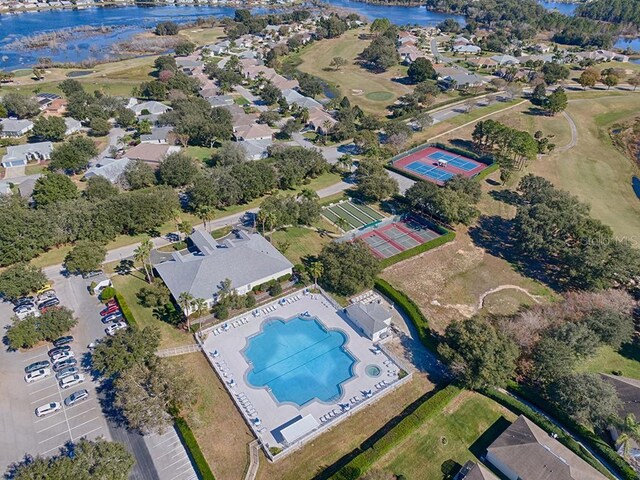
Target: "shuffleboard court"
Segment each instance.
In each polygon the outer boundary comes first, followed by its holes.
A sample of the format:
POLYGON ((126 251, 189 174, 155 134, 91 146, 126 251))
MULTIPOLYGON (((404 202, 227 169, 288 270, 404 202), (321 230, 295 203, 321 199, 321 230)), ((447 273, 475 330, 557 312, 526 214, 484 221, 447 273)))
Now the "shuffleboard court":
POLYGON ((356 203, 352 201, 344 201, 323 208, 322 213, 325 218, 335 225, 346 231, 358 229, 374 224, 385 218, 383 214, 364 204, 356 203), (348 227, 346 230, 344 226, 348 227))

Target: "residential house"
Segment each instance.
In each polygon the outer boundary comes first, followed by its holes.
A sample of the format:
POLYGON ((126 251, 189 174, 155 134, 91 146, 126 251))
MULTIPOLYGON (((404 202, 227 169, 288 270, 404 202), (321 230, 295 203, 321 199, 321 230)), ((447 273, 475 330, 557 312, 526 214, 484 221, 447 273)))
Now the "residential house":
POLYGON ((496 476, 486 468, 480 464, 472 461, 467 461, 456 475, 453 480, 499 480, 496 476))
POLYGON ((452 48, 454 52, 466 55, 472 54, 475 55, 481 53, 481 49, 479 46, 473 45, 459 45, 452 48))
POLYGON ((289 89, 299 88, 299 82, 296 79, 290 80, 278 74, 276 74, 269 79, 273 85, 283 91, 289 89))
POLYGON ((389 334, 392 314, 391 310, 383 307, 381 303, 374 302, 368 303, 357 302, 350 305, 343 310, 347 316, 361 331, 365 336, 375 342, 377 342, 389 334))
POLYGON ((255 114, 247 114, 244 109, 240 106, 235 104, 225 105, 223 108, 227 109, 231 114, 232 120, 232 125, 235 127, 246 126, 250 125, 256 121, 259 115, 255 114))
POLYGON ((337 122, 329 113, 320 108, 309 108, 309 121, 307 122, 307 126, 322 135, 326 134, 337 122))
POLYGON ((216 107, 229 106, 234 104, 234 98, 230 95, 216 95, 218 96, 208 97, 207 100, 212 107, 216 107))
POLYGON ((482 77, 475 74, 461 73, 445 76, 440 82, 447 88, 453 88, 459 90, 463 90, 467 88, 473 88, 480 87, 486 83, 486 80, 482 77))
POLYGON ((160 115, 172 109, 170 107, 158 101, 147 101, 140 103, 136 103, 128 107, 138 116, 151 115, 160 115))
POLYGON ((405 44, 398 47, 398 52, 400 56, 403 63, 408 64, 413 63, 416 59, 421 57, 425 57, 425 54, 416 46, 412 44, 405 44))
POLYGON ((58 95, 53 93, 40 93, 36 96, 36 100, 40 106, 40 108, 42 111, 46 110, 53 101, 62 98, 58 95))
POLYGON ((11 137, 15 138, 24 136, 33 129, 33 122, 29 120, 23 119, 22 120, 16 119, 4 118, 0 119, 0 123, 1 127, 0 132, 0 137, 11 137))
MULTIPOLYGON (((615 388, 618 397, 620 401, 620 407, 618 410, 618 416, 624 420, 630 414, 635 415, 636 421, 640 418, 640 381, 635 379, 625 377, 606 374, 601 374, 601 377, 615 388)), ((631 439, 628 453, 631 465, 640 473, 640 447, 636 441, 631 439)), ((611 425, 608 429, 614 443, 618 440, 620 433, 615 425, 611 425)), ((625 454, 623 445, 618 445, 618 452, 621 456, 625 454)))
POLYGON ((142 143, 165 144, 172 143, 170 140, 173 130, 173 126, 167 126, 163 127, 155 127, 151 129, 151 134, 140 135, 140 142, 142 143))
POLYGON ((496 62, 490 58, 486 57, 480 57, 476 58, 472 58, 467 60, 468 63, 476 67, 477 68, 492 68, 497 66, 497 62, 496 62))
POLYGON ((246 294, 254 287, 292 273, 293 264, 262 236, 256 233, 250 234, 242 230, 218 242, 208 233, 196 229, 187 240, 191 248, 189 253, 174 252, 170 260, 159 263, 153 267, 169 289, 174 299, 178 299, 182 293, 188 293, 194 298, 202 298, 209 307, 216 303, 219 290, 226 279, 231 280, 231 287, 240 295, 246 294))
POLYGON ((188 74, 192 74, 198 69, 204 67, 204 62, 196 58, 192 57, 176 57, 176 63, 179 69, 184 73, 188 74))
POLYGON ((502 55, 496 55, 491 57, 492 61, 493 60, 500 66, 519 65, 519 60, 515 57, 511 55, 504 54, 502 55))
POLYGON ((82 126, 81 122, 73 118, 69 117, 65 117, 64 120, 66 127, 65 135, 67 136, 77 132, 81 130, 82 126))
POLYGON ((105 178, 112 183, 118 182, 124 172, 126 167, 131 161, 127 156, 119 159, 106 158, 100 159, 99 164, 92 167, 87 170, 84 175, 84 178, 88 179, 97 176, 105 178))
POLYGON ((629 56, 617 52, 605 50, 598 50, 590 52, 581 52, 576 54, 577 58, 587 59, 591 59, 595 61, 606 62, 610 61, 629 62, 629 56))
POLYGON ((216 56, 225 54, 229 52, 231 43, 226 40, 217 43, 208 45, 205 47, 210 51, 212 55, 216 56))
POLYGON ((554 438, 527 418, 521 415, 487 448, 486 460, 510 480, 603 480, 607 478, 554 438))
POLYGON ((271 128, 264 124, 253 123, 249 125, 243 125, 234 127, 234 136, 237 141, 248 140, 268 140, 272 138, 272 132, 271 128))
POLYGON ((289 105, 295 104, 303 108, 322 108, 322 104, 312 98, 304 96, 295 90, 290 89, 286 89, 282 91, 283 96, 289 105))
POLYGON ((68 103, 66 99, 58 98, 53 100, 52 100, 50 104, 44 109, 43 115, 48 117, 51 116, 63 116, 66 112, 68 103))
POLYGON ((267 139, 255 140, 249 140, 239 141, 238 144, 245 150, 246 154, 246 158, 249 160, 259 160, 268 157, 269 147, 272 147, 273 142, 271 138, 267 139))
POLYGON ((166 144, 146 143, 141 143, 133 147, 126 152, 126 157, 127 157, 133 160, 141 160, 155 167, 158 167, 162 160, 171 153, 180 151, 180 147, 176 146, 171 146, 166 144))
POLYGON ((2 167, 25 166, 30 162, 38 162, 49 160, 53 149, 53 143, 48 141, 46 142, 39 142, 7 147, 7 152, 2 159, 2 167))

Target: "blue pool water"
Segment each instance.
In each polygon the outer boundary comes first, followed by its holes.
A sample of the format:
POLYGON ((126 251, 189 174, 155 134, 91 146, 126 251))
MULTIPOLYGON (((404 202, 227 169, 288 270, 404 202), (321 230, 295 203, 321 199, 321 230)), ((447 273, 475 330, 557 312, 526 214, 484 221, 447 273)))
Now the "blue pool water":
POLYGON ((337 331, 327 331, 317 319, 297 317, 287 321, 277 320, 270 321, 263 326, 262 332, 250 338, 243 354, 252 367, 247 376, 248 383, 256 387, 268 387, 278 402, 290 402, 302 406, 315 398, 326 403, 336 399, 341 395, 341 384, 353 376, 354 358, 343 348, 347 338, 344 333, 337 331))

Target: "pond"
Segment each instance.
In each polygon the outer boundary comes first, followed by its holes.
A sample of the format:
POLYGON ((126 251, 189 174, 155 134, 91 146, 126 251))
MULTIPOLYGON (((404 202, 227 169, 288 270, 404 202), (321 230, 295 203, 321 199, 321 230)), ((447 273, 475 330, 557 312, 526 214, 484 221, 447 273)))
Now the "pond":
POLYGON ((636 195, 640 200, 640 178, 633 176, 632 179, 632 187, 636 195))
POLYGON ((549 1, 550 2, 544 1, 540 1, 539 3, 548 10, 556 10, 561 13, 565 15, 572 16, 579 4, 575 3, 555 2, 549 1))

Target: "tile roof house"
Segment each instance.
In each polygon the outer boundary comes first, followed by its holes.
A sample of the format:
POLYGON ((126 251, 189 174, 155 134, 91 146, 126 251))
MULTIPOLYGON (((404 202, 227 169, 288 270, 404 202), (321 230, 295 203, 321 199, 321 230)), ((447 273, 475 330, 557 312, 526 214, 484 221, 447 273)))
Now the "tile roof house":
POLYGON ((481 48, 479 46, 473 45, 457 45, 453 47, 453 51, 457 53, 468 54, 478 54, 481 52, 481 48))
POLYGON ((486 468, 480 464, 472 461, 467 461, 456 475, 453 480, 499 480, 496 476, 486 468))
POLYGON ((503 54, 505 55, 497 55, 490 57, 493 60, 499 65, 501 66, 508 65, 517 65, 521 62, 515 57, 510 55, 503 54))
POLYGON ((390 327, 392 313, 391 310, 385 308, 377 302, 367 303, 358 302, 350 305, 343 310, 348 317, 362 332, 366 337, 376 342, 387 335, 390 327))
POLYGON ((527 418, 521 415, 488 447, 486 458, 494 467, 510 480, 524 479, 529 480, 603 480, 607 478, 527 418))
POLYGON ((282 91, 283 96, 289 105, 295 104, 303 108, 322 108, 322 104, 312 98, 304 96, 297 91, 292 89, 286 89, 282 91))
POLYGON ((497 62, 487 57, 480 57, 478 58, 472 58, 467 60, 467 62, 476 67, 481 68, 486 68, 493 67, 497 66, 497 62))
POLYGON ((160 102, 154 101, 145 101, 147 102, 137 103, 129 107, 137 116, 144 115, 159 115, 165 113, 172 108, 160 102))
POLYGON ((232 105, 234 102, 234 98, 230 95, 218 95, 216 96, 208 97, 207 100, 212 107, 218 107, 232 105))
POLYGON ((0 137, 21 137, 25 135, 33 129, 33 122, 29 120, 24 120, 4 118, 0 120, 0 124, 2 128, 0 128, 0 137))
POLYGON ((255 123, 252 123, 248 125, 240 125, 234 127, 234 136, 237 141, 246 140, 267 140, 272 138, 272 130, 268 125, 255 123))
POLYGON ((328 113, 320 108, 308 108, 309 116, 309 120, 307 123, 308 126, 318 133, 321 134, 328 133, 325 130, 327 124, 329 130, 333 126, 338 122, 328 113))
POLYGON ((125 169, 131 160, 126 157, 119 159, 111 159, 107 158, 101 159, 99 164, 88 169, 84 174, 84 178, 88 179, 97 176, 104 177, 112 183, 116 183, 124 172, 125 169))
POLYGON ((188 292, 195 298, 203 298, 210 307, 216 302, 218 290, 225 279, 230 279, 232 288, 240 295, 249 292, 253 287, 292 273, 293 264, 285 257, 269 242, 259 234, 250 234, 240 230, 234 237, 217 242, 208 232, 195 230, 187 241, 197 252, 184 253, 176 252, 172 254, 171 260, 156 264, 154 268, 171 292, 175 300, 184 292, 188 292))
POLYGON ((28 162, 38 162, 49 160, 53 149, 53 143, 48 141, 46 142, 40 142, 7 147, 7 152, 2 159, 2 167, 21 166, 26 166, 28 162))
POLYGON ((269 148, 273 143, 272 139, 265 139, 261 140, 251 140, 241 141, 237 143, 245 150, 246 154, 246 158, 249 160, 259 160, 267 157, 269 148))
POLYGON ((151 134, 140 135, 140 142, 145 143, 166 144, 170 143, 170 137, 173 131, 173 126, 166 126, 164 127, 156 127, 151 129, 151 134))
POLYGON ((155 167, 159 166, 160 162, 164 159, 164 157, 171 153, 178 152, 181 148, 178 146, 172 146, 164 144, 146 143, 141 143, 133 147, 126 152, 126 157, 127 157, 133 160, 141 160, 155 167))
POLYGON ((62 116, 66 112, 68 103, 66 99, 59 98, 54 100, 44 109, 44 116, 62 116))
POLYGON ((450 75, 445 77, 441 80, 444 85, 448 88, 454 88, 460 90, 469 87, 478 87, 483 85, 487 81, 482 77, 475 74, 461 73, 450 75))

